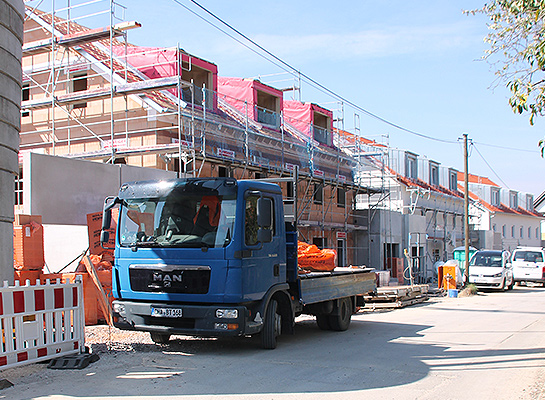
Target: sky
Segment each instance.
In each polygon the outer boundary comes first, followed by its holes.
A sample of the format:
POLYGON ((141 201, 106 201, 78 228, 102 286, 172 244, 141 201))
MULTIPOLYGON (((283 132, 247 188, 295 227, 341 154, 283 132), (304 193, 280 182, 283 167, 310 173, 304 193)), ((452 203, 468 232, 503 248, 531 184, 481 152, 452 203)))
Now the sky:
MULTIPOLYGON (((528 115, 514 114, 508 104, 509 92, 502 82, 497 83, 493 65, 481 59, 487 46, 484 39, 488 32, 487 19, 484 15, 465 15, 462 11, 481 8, 485 1, 405 0, 376 1, 364 0, 353 1, 291 0, 260 1, 250 0, 198 0, 201 5, 282 60, 326 88, 380 119, 344 105, 344 128, 351 131, 358 127, 362 136, 425 156, 446 166, 463 171, 463 150, 460 139, 465 132, 474 145, 470 148, 469 173, 488 177, 502 187, 538 195, 545 190, 545 160, 539 155, 538 142, 545 134, 545 117, 538 118, 531 127, 528 115), (440 140, 426 139, 392 125, 440 140)), ((202 19, 211 20, 222 29, 257 51, 255 47, 205 13, 189 0, 132 0, 122 3, 127 7, 123 19, 139 21, 143 27, 129 32, 128 41, 139 46, 162 47, 179 46, 188 52, 217 64, 219 75, 248 78, 254 77, 279 88, 291 86, 296 82, 285 70, 245 47, 202 19)), ((339 115, 341 108, 338 99, 303 81, 300 94, 302 101, 317 103, 339 115)))

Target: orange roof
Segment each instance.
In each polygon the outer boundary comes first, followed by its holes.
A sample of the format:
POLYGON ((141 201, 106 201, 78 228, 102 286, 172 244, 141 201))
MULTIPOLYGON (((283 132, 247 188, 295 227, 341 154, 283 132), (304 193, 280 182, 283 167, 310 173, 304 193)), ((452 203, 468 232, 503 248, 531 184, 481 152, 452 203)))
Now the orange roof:
MULTIPOLYGON (((473 183, 482 184, 488 185, 496 187, 501 187, 498 185, 489 179, 489 178, 471 174, 468 174, 468 179, 469 183, 473 183)), ((457 173, 457 177, 458 181, 464 181, 464 173, 458 171, 457 173)))

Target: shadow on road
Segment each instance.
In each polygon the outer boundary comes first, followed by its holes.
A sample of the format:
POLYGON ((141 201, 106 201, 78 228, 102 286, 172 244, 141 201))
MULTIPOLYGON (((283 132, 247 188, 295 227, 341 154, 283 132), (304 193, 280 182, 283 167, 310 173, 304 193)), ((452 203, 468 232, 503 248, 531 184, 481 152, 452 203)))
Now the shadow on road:
MULTIPOLYGON (((120 344, 112 343, 111 351, 106 351, 105 345, 94 345, 94 351, 101 353, 101 360, 82 371, 70 371, 72 385, 64 385, 62 395, 78 397, 102 396, 109 398, 119 396, 221 395, 280 393, 310 393, 339 392, 398 386, 421 380, 429 374, 431 366, 440 364, 440 368, 501 368, 508 362, 535 360, 544 361, 545 349, 466 351, 453 351, 449 343, 431 343, 422 341, 422 331, 432 326, 424 325, 364 321, 365 317, 353 320, 347 332, 320 331, 312 318, 298 322, 294 336, 281 336, 278 348, 272 351, 259 349, 259 337, 228 339, 198 339, 175 336, 168 346, 140 343, 120 344), (88 382, 101 382, 85 390, 77 380, 90 377, 88 382)), ((44 396, 59 394, 59 385, 44 385, 40 393, 44 396)))

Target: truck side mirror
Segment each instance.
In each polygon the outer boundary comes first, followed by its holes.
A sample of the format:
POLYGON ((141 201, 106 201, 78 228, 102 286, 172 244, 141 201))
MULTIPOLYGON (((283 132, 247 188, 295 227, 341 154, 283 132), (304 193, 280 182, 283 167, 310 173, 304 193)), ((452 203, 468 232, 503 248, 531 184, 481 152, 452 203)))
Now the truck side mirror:
POLYGON ((100 235, 100 240, 101 244, 104 244, 108 242, 109 240, 109 232, 103 228, 100 235))
POLYGON ((112 216, 111 209, 108 209, 103 211, 102 222, 102 231, 109 229, 111 225, 111 218, 112 216))
POLYGON ((268 228, 272 227, 272 200, 268 198, 262 198, 257 199, 257 222, 259 227, 263 227, 268 228))

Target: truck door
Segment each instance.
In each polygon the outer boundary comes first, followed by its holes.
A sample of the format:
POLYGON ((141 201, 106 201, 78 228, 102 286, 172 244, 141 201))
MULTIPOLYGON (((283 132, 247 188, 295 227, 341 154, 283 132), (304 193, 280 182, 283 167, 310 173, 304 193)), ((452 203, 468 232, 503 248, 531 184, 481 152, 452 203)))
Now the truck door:
POLYGON ((242 262, 242 284, 244 296, 247 300, 256 300, 261 299, 267 290, 276 283, 285 281, 286 266, 285 243, 282 236, 283 230, 280 224, 282 215, 279 211, 278 196, 269 196, 265 194, 251 193, 245 197, 244 245, 246 249, 242 262), (271 202, 271 217, 270 226, 260 225, 258 214, 258 202, 271 202))

